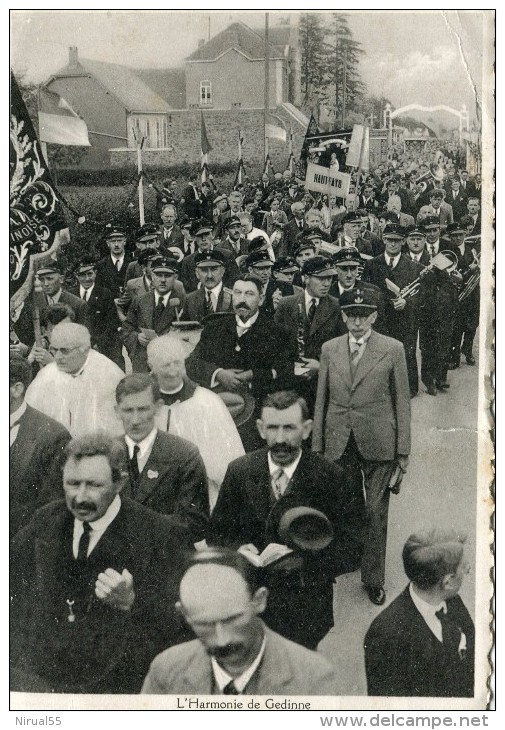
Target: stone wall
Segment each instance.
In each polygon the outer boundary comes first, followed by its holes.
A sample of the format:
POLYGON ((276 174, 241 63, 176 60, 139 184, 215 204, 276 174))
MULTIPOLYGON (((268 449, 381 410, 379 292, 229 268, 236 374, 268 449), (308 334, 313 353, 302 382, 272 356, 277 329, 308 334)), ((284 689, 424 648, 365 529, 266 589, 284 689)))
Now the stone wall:
MULTIPOLYGON (((238 160, 238 135, 240 129, 244 140, 242 148, 243 160, 247 171, 248 166, 256 168, 263 164, 264 155, 263 134, 263 109, 242 109, 222 110, 214 109, 203 112, 208 138, 212 148, 208 156, 210 171, 213 163, 226 163, 238 160)), ((201 112, 197 109, 171 111, 169 118, 169 143, 172 149, 143 149, 143 162, 145 166, 168 166, 185 162, 199 166, 200 162, 201 127, 201 112)), ((293 151, 296 159, 298 159, 306 130, 285 108, 279 106, 273 113, 282 120, 286 129, 293 128, 293 151)), ((284 143, 279 140, 269 140, 269 152, 275 171, 285 170, 288 160, 288 142, 284 143)), ((119 167, 136 163, 136 150, 112 149, 110 153, 112 167, 119 167)))

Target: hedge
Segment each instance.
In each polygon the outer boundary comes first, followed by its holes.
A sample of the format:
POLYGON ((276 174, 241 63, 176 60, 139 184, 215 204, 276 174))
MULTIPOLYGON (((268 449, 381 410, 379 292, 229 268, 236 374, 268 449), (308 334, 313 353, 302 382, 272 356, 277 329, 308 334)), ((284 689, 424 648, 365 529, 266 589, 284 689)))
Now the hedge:
MULTIPOLYGON (((137 179, 137 170, 135 166, 130 165, 126 167, 103 169, 92 169, 60 168, 56 170, 56 178, 58 186, 103 186, 110 187, 126 185, 137 179)), ((182 185, 187 184, 190 174, 195 171, 195 165, 190 163, 182 163, 172 166, 144 166, 145 175, 158 184, 166 178, 177 179, 182 185)), ((235 177, 237 162, 228 162, 209 166, 214 178, 235 177)))

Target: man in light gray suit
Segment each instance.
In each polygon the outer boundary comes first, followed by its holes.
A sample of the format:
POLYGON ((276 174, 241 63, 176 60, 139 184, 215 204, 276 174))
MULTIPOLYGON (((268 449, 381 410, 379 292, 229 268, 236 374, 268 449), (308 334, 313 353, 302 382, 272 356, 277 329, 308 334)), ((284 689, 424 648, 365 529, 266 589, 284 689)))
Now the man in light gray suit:
POLYGON ((371 601, 377 605, 385 603, 385 563, 389 494, 391 490, 398 490, 401 479, 406 470, 410 451, 410 396, 404 347, 399 341, 379 334, 371 329, 377 317, 377 296, 375 292, 356 285, 352 290, 344 292, 340 299, 341 312, 350 333, 326 342, 322 348, 315 410, 312 447, 331 461, 337 461, 351 474, 355 476, 356 489, 361 489, 363 474, 366 497, 366 521, 364 549, 361 570, 362 581, 371 601))

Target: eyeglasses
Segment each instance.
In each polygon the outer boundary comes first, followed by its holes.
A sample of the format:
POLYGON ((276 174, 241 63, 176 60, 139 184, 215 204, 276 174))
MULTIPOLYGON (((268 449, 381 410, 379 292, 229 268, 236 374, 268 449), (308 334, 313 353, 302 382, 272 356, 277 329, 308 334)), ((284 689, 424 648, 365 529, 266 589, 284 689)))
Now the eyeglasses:
POLYGON ((68 348, 68 347, 57 348, 50 346, 48 352, 53 356, 54 356, 59 352, 64 356, 68 356, 72 351, 78 349, 79 347, 80 346, 76 346, 68 348))

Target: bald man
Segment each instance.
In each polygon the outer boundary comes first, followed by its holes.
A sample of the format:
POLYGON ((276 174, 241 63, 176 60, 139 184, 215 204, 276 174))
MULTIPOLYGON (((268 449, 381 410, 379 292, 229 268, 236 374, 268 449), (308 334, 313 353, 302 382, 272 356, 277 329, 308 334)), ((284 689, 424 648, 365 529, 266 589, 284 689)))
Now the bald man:
POLYGON ((189 379, 186 374, 185 363, 187 352, 184 342, 169 334, 152 340, 147 347, 148 366, 158 380, 161 397, 164 402, 157 413, 156 422, 159 429, 184 438, 197 446, 204 462, 209 483, 209 502, 211 510, 214 506, 229 463, 245 453, 238 431, 228 409, 221 398, 209 389, 200 386, 189 379))
POLYGON ((83 325, 70 322, 61 322, 51 331, 49 352, 54 357, 54 361, 45 366, 37 375, 28 388, 26 394, 26 403, 59 422, 69 431, 72 437, 77 437, 95 430, 104 430, 110 435, 119 435, 123 433, 122 425, 115 412, 115 388, 124 375, 118 366, 106 357, 91 348, 90 333, 83 325))
POLYGON ((260 618, 268 601, 268 591, 260 582, 257 571, 240 553, 220 548, 198 552, 181 580, 177 608, 198 638, 160 653, 152 663, 142 689, 143 694, 159 694, 298 695, 338 695, 338 683, 333 667, 320 655, 285 639, 267 628, 260 618))

